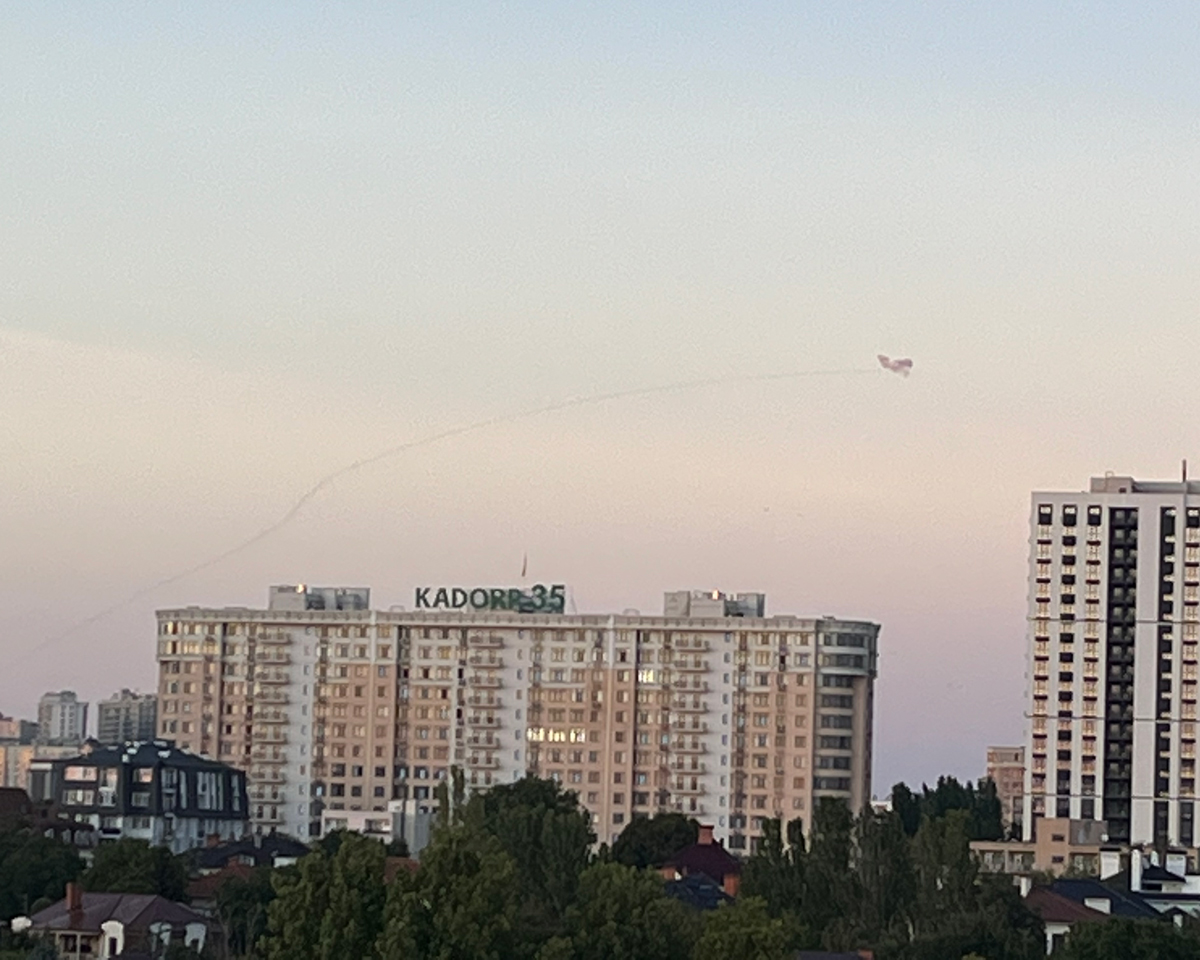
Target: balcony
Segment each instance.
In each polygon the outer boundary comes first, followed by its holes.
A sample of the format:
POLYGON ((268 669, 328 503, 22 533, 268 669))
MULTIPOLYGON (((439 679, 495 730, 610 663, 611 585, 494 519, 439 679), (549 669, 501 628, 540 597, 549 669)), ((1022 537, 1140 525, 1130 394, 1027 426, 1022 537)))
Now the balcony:
POLYGON ((493 716, 488 716, 480 714, 470 714, 467 719, 467 726, 471 727, 489 729, 497 729, 501 726, 499 719, 493 716))
POLYGON ((698 661, 689 659, 680 659, 672 664, 673 669, 680 672, 708 672, 709 668, 709 664, 707 660, 702 660, 698 661))
POLYGON ((263 767, 259 767, 256 765, 250 771, 250 779, 255 785, 268 784, 281 784, 286 782, 286 777, 283 771, 277 768, 263 767))
POLYGON ((502 685, 502 681, 500 677, 492 675, 480 674, 471 675, 470 681, 470 685, 475 688, 486 689, 499 689, 502 685))
POLYGON ((677 784, 670 788, 672 793, 676 795, 687 796, 699 796, 705 793, 704 785, 698 782, 696 785, 686 784, 681 786, 677 784))
POLYGON ((500 766, 499 760, 494 756, 486 756, 478 759, 470 761, 467 765, 468 769, 473 770, 497 770, 500 766))
POLYGON ((252 803, 269 803, 276 804, 284 802, 286 795, 277 789, 253 788, 249 792, 249 798, 252 803))
POLYGON ((255 703, 278 704, 287 704, 289 701, 289 695, 287 691, 282 689, 272 687, 268 687, 257 692, 254 696, 255 703))
POLYGON ((270 670, 264 670, 262 671, 256 671, 254 679, 258 684, 281 685, 279 684, 287 685, 290 681, 290 676, 286 671, 270 670))
POLYGON ((474 648, 487 649, 498 649, 504 646, 502 637, 492 634, 471 634, 468 639, 469 645, 474 648))
POLYGON ((678 712, 689 713, 708 713, 708 706, 702 702, 696 703, 685 700, 676 700, 671 708, 678 712))
POLYGON ((677 759, 670 764, 670 769, 672 773, 684 775, 704 775, 707 771, 707 764, 694 760, 686 763, 682 760, 677 759))
POLYGON ((251 757, 252 764, 283 764, 287 762, 287 753, 276 748, 257 747, 252 750, 251 757))
POLYGON ((501 745, 499 741, 492 734, 483 735, 475 734, 467 737, 466 740, 467 745, 473 747, 481 747, 498 749, 501 745))
POLYGON ((697 679, 680 678, 675 681, 674 685, 677 692, 692 691, 700 693, 704 693, 708 691, 709 687, 707 682, 696 680, 697 679))
POLYGON ((284 631, 265 631, 259 633, 252 639, 258 644, 283 645, 287 645, 291 643, 291 638, 290 634, 284 631))
POLYGON ((285 665, 291 663, 290 653, 284 649, 278 648, 270 648, 257 653, 255 659, 255 663, 259 664, 278 665, 285 665))
POLYGON ((680 740, 673 743, 671 748, 674 752, 682 754, 703 754, 707 752, 706 744, 700 743, 695 743, 680 740))
POLYGON ((263 816, 254 816, 250 819, 256 824, 270 824, 274 825, 283 823, 284 819, 283 813, 277 806, 273 808, 269 806, 263 808, 263 816), (271 810, 274 809, 274 814, 271 810))
POLYGON ((500 669, 503 665, 502 658, 490 653, 486 654, 477 652, 471 653, 468 657, 468 664, 475 667, 487 667, 500 669))
POLYGON ((500 708, 502 704, 501 698, 491 694, 484 695, 480 694, 472 694, 466 698, 465 702, 468 706, 476 708, 500 708))
POLYGON ((700 734, 708 732, 709 726, 707 722, 697 721, 694 719, 688 724, 681 723, 673 727, 675 734, 700 734))
POLYGON ((255 730, 254 735, 254 742, 262 744, 286 744, 288 740, 286 729, 282 727, 264 726, 255 730))

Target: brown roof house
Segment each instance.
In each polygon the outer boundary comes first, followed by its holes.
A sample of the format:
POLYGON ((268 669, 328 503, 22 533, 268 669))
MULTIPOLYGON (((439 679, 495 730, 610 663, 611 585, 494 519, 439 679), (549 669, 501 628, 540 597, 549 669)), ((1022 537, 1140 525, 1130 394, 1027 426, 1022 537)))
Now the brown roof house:
POLYGON ((162 897, 148 894, 86 893, 75 883, 70 883, 65 899, 29 917, 15 917, 11 924, 14 932, 25 932, 52 941, 60 960, 105 960, 160 955, 169 943, 179 943, 202 950, 209 930, 204 917, 187 907, 162 897))
POLYGON ((676 881, 691 876, 702 875, 708 877, 729 896, 736 896, 742 869, 742 862, 728 852, 721 843, 714 839, 714 828, 710 825, 701 825, 697 842, 677 852, 663 867, 660 872, 667 881, 676 881))

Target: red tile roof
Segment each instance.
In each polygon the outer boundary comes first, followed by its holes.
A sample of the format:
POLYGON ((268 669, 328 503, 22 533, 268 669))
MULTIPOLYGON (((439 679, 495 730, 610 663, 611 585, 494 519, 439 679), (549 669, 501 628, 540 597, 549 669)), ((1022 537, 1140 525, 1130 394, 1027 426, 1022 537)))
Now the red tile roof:
POLYGON ((1043 887, 1032 889, 1025 899, 1025 905, 1045 922, 1067 923, 1103 921, 1109 919, 1109 915, 1086 906, 1043 887))

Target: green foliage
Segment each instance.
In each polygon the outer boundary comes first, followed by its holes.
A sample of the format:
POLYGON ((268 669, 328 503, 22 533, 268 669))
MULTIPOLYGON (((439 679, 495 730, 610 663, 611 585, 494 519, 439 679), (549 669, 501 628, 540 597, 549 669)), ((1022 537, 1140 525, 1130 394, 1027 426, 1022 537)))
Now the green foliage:
POLYGON ((1053 955, 1062 960, 1196 960, 1200 955, 1200 938, 1191 930, 1178 930, 1171 922, 1114 918, 1101 923, 1078 924, 1068 937, 1065 945, 1053 955))
POLYGON ((575 900, 580 873, 589 862, 590 848, 595 839, 587 812, 579 806, 577 795, 563 790, 554 781, 528 777, 512 784, 500 785, 467 801, 461 820, 470 827, 484 831, 497 839, 514 864, 522 897, 522 924, 534 937, 548 936, 558 932, 567 908, 575 900))
POLYGON ((789 844, 785 847, 778 820, 766 820, 763 825, 763 838, 757 853, 745 864, 741 880, 740 891, 744 896, 762 898, 772 918, 796 913, 804 899, 806 852, 801 820, 796 819, 788 823, 789 844))
POLYGON ((319 849, 299 860, 295 866, 273 872, 272 882, 276 896, 268 907, 268 929, 260 944, 259 952, 269 960, 299 960, 316 956, 315 947, 320 941, 321 928, 329 907, 329 882, 331 874, 331 864, 324 852, 319 849))
POLYGON ((385 893, 383 884, 385 853, 383 845, 376 840, 352 834, 344 838, 331 864, 327 894, 328 906, 320 927, 317 956, 323 960, 369 960, 382 930, 385 893))
POLYGON ((82 883, 86 891, 156 894, 174 901, 184 901, 186 897, 187 870, 183 859, 175 856, 165 847, 149 845, 148 841, 126 838, 114 842, 102 844, 94 851, 92 866, 83 874, 82 883))
POLYGON ((216 901, 216 911, 230 951, 235 956, 246 956, 250 953, 254 945, 266 932, 269 906, 276 896, 271 880, 272 870, 268 867, 261 867, 254 870, 247 879, 234 878, 226 882, 218 891, 216 901))
POLYGON ((612 847, 612 858, 615 862, 641 869, 662 866, 678 851, 696 842, 699 834, 699 823, 678 813, 661 813, 652 817, 635 817, 623 830, 612 847))
POLYGON ((46 837, 26 828, 0 833, 0 920, 5 922, 18 915, 27 915, 34 912, 38 902, 56 902, 64 897, 66 882, 78 879, 84 865, 73 848, 55 839, 46 837))
MULTIPOLYGON (((880 960, 957 960, 973 954, 987 960, 1040 960, 1044 950, 1043 928, 1005 878, 980 877, 968 843, 978 826, 976 807, 954 808, 954 787, 941 782, 945 807, 936 817, 922 812, 917 830, 909 837, 907 817, 925 801, 914 797, 903 812, 853 814, 842 801, 820 800, 807 843, 801 822, 766 821, 762 841, 743 869, 740 900, 708 913, 698 913, 667 895, 658 874, 631 864, 653 864, 669 857, 669 848, 691 840, 696 825, 680 817, 658 817, 627 829, 614 847, 590 858, 591 826, 576 797, 552 782, 528 779, 467 798, 457 785, 442 792, 444 817, 414 876, 402 872, 388 888, 383 883, 384 846, 349 833, 337 834, 294 867, 275 872, 271 891, 256 878, 240 888, 231 884, 218 909, 225 928, 241 931, 233 949, 252 942, 268 918, 255 955, 263 960, 704 960, 785 960, 802 948, 873 949, 880 960)), ((1079 954, 1078 960, 1104 960, 1107 954, 1079 954)))
POLYGON ((965 811, 967 815, 967 829, 970 840, 1002 840, 1005 834, 1003 822, 1002 808, 994 782, 989 778, 980 779, 977 784, 961 783, 954 777, 940 776, 934 789, 923 783, 921 795, 916 795, 903 783, 896 784, 891 790, 892 809, 900 818, 908 836, 915 836, 922 822, 927 819, 939 819, 953 811, 965 811))
POLYGON ((402 838, 396 838, 387 843, 385 849, 387 857, 397 857, 408 858, 410 855, 410 849, 406 840, 402 838))
POLYGON ((693 954, 693 960, 785 960, 794 954, 791 935, 784 920, 770 915, 765 900, 753 897, 743 897, 731 905, 724 905, 708 918, 693 954))
POLYGON ((462 828, 440 830, 431 845, 423 852, 421 868, 415 878, 398 877, 388 892, 378 950, 380 957, 412 960, 504 960, 517 955, 518 873, 511 857, 496 838, 478 829, 462 828))
POLYGON ((659 960, 688 960, 697 935, 698 921, 681 903, 664 895, 662 879, 656 874, 617 863, 600 863, 588 867, 580 876, 577 901, 568 912, 565 936, 550 939, 538 955, 538 960, 639 960, 644 957, 659 960))

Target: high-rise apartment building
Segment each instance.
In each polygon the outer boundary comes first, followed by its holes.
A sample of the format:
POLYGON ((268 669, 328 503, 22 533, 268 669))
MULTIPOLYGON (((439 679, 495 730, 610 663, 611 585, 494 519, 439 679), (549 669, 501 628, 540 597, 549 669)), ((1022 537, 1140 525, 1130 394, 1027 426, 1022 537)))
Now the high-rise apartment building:
POLYGON ((1200 630, 1200 483, 1144 482, 1123 475, 1092 478, 1088 492, 1033 494, 1029 586, 1029 675, 1030 710, 1024 820, 1025 838, 1033 837, 1037 817, 1106 820, 1111 842, 1195 846, 1197 677, 1200 630))
POLYGON ((992 746, 987 748, 987 758, 985 776, 993 781, 1001 804, 1003 821, 1006 829, 1022 822, 1022 801, 1025 783, 1025 747, 992 746))
POLYGON ((255 829, 277 829, 303 838, 319 834, 323 811, 386 811, 390 800, 428 800, 456 766, 476 788, 516 780, 528 773, 554 778, 581 796, 601 840, 611 840, 633 816, 675 809, 711 823, 732 850, 752 848, 764 817, 808 818, 816 797, 842 797, 856 809, 869 801, 877 624, 828 618, 766 617, 759 595, 667 594, 668 617, 520 612, 531 607, 562 610, 561 587, 541 593, 499 589, 418 591, 416 611, 371 611, 365 589, 343 592, 353 603, 312 605, 306 599, 311 587, 272 588, 268 610, 188 608, 158 612, 159 734, 188 749, 247 768, 255 829))
POLYGON ((123 689, 107 700, 97 701, 97 739, 103 744, 111 746, 132 742, 149 741, 156 737, 157 696, 153 694, 140 695, 127 689, 123 689))
POLYGON ((40 699, 38 709, 38 743, 57 746, 70 746, 82 744, 86 737, 88 703, 79 700, 73 691, 47 692, 40 699))

